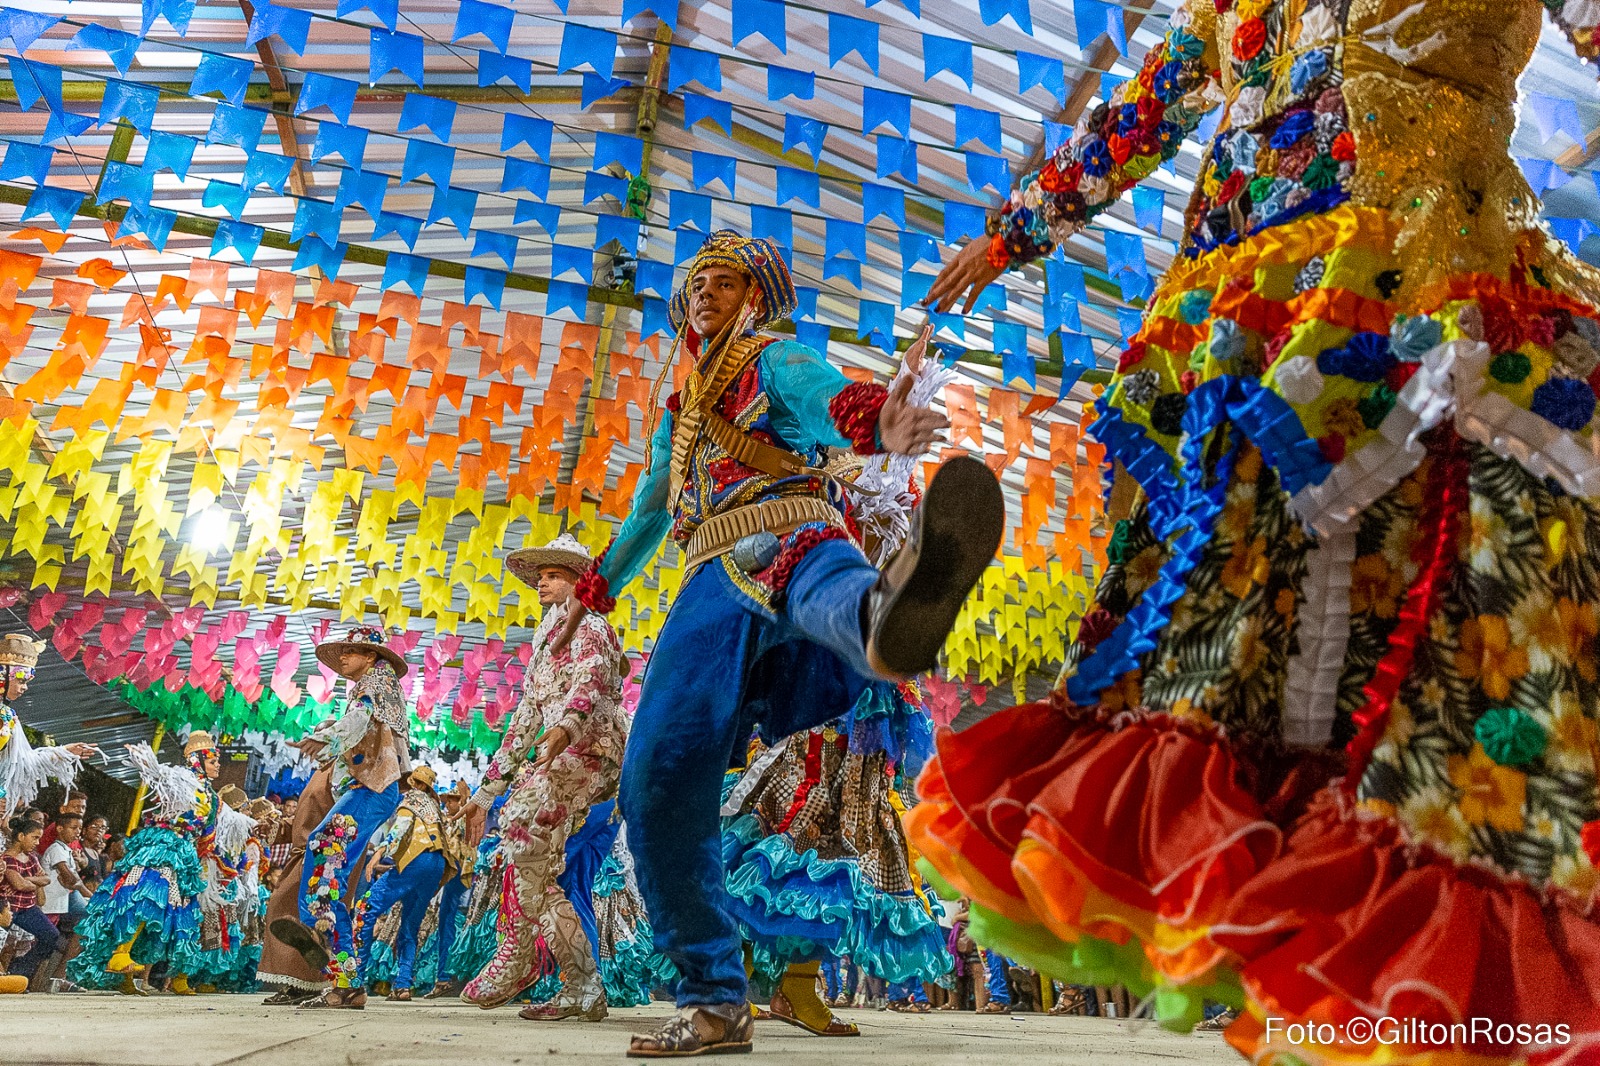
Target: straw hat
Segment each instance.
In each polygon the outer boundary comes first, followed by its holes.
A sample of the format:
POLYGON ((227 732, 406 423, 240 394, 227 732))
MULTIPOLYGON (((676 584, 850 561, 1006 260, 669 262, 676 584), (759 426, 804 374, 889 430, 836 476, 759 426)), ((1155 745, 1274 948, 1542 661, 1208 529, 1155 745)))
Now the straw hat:
POLYGON ((414 767, 409 774, 412 788, 431 792, 434 788, 437 779, 434 769, 424 764, 414 767))
POLYGON ((523 548, 511 553, 506 559, 505 565, 513 574, 530 586, 536 585, 540 570, 547 567, 560 567, 568 569, 581 576, 592 564, 592 558, 588 549, 569 533, 564 533, 542 548, 523 548))
POLYGON ((39 658, 46 645, 44 641, 37 641, 27 634, 15 633, 0 637, 0 666, 19 666, 31 668, 36 666, 39 658))
POLYGON ((202 730, 194 730, 189 734, 184 746, 183 753, 186 758, 201 750, 217 750, 218 746, 209 732, 202 730))
POLYGON ((375 652, 395 669, 397 675, 403 677, 408 672, 408 666, 402 656, 386 645, 387 634, 382 628, 375 626, 359 625, 352 628, 343 641, 327 641, 317 645, 315 650, 318 660, 331 669, 339 671, 339 655, 348 650, 366 650, 375 652))
POLYGON ((248 798, 245 792, 236 785, 229 784, 224 786, 218 793, 220 800, 230 808, 236 811, 241 811, 245 808, 248 798))
POLYGON ((248 815, 254 820, 258 822, 269 820, 278 815, 278 809, 271 801, 264 797, 260 797, 250 801, 247 808, 248 815))

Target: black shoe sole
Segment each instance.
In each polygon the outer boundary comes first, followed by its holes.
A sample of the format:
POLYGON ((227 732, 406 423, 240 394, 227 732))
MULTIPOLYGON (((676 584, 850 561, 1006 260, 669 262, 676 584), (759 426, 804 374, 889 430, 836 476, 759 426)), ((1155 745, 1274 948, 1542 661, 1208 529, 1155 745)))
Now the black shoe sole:
POLYGON ((329 956, 312 931, 294 918, 281 918, 271 922, 270 931, 273 936, 299 954, 302 959, 310 969, 319 974, 326 970, 329 960, 329 956))
MULTIPOLYGON (((973 458, 961 457, 942 464, 928 486, 923 502, 913 517, 913 528, 900 553, 911 553, 913 564, 910 574, 877 605, 868 644, 869 662, 885 678, 903 679, 934 669, 944 644, 968 596, 994 558, 1005 531, 1005 503, 999 484, 987 465, 973 458)), ((894 572, 898 558, 885 569, 894 572)))

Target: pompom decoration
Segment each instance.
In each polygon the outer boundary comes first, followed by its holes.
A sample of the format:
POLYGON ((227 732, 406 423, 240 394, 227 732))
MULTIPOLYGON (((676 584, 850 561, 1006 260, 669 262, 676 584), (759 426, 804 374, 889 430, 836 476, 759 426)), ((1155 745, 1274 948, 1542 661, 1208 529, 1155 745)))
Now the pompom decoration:
POLYGON ((884 451, 877 432, 879 417, 889 395, 887 387, 874 383, 853 383, 842 390, 829 402, 829 414, 840 434, 851 442, 852 450, 857 454, 866 455, 877 454, 884 451))
POLYGON ((1489 756, 1498 764, 1508 766, 1523 766, 1539 758, 1546 748, 1548 737, 1546 730, 1527 714, 1515 708, 1495 708, 1486 712, 1475 725, 1475 736, 1489 756))
POLYGON ((616 607, 617 601, 610 593, 608 580, 601 574, 599 569, 609 551, 609 546, 601 554, 579 578, 574 587, 574 595, 584 607, 593 612, 606 616, 616 607))
POLYGON ((776 594, 784 591, 796 568, 813 548, 827 540, 847 539, 847 533, 838 527, 825 525, 808 525, 797 530, 786 538, 783 546, 771 566, 762 576, 763 583, 769 586, 776 594))
POLYGON ((1580 832, 1580 842, 1592 865, 1600 868, 1600 820, 1595 820, 1584 824, 1580 832))
POLYGON ((1383 380, 1395 361, 1389 349, 1388 339, 1380 334, 1368 332, 1354 334, 1343 348, 1326 350, 1317 356, 1317 369, 1325 375, 1340 375, 1362 382, 1377 382, 1383 380))
POLYGON ((1584 380, 1557 376, 1549 379, 1535 389, 1530 409, 1536 414, 1564 430, 1574 432, 1584 429, 1593 420, 1596 397, 1594 389, 1584 380))
POLYGON ((1442 326, 1435 320, 1425 315, 1399 316, 1393 325, 1389 343, 1390 353, 1403 362, 1419 362, 1426 352, 1438 346, 1442 339, 1442 326))

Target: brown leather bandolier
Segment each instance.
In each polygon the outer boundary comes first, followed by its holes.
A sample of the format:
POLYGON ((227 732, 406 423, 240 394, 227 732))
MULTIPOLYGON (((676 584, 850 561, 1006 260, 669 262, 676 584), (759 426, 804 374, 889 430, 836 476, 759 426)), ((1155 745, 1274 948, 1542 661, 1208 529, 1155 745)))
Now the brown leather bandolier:
MULTIPOLYGON (((737 339, 714 359, 709 376, 704 376, 697 370, 690 375, 682 392, 683 399, 675 420, 669 483, 668 507, 674 507, 682 491, 695 448, 709 421, 721 421, 725 427, 713 439, 731 455, 736 453, 723 442, 741 438, 756 446, 775 452, 779 450, 752 440, 712 411, 713 406, 726 390, 760 355, 771 339, 758 336, 737 339)), ((774 473, 752 463, 746 463, 765 473, 774 473)))

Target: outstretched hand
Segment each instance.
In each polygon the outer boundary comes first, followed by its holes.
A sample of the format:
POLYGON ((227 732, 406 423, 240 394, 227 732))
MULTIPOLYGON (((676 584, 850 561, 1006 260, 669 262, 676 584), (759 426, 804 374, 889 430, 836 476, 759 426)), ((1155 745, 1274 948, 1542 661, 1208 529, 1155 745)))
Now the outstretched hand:
POLYGON ((88 758, 92 756, 99 756, 103 753, 97 745, 76 742, 64 745, 65 749, 74 756, 80 759, 88 758))
POLYGON ((981 238, 970 240, 961 250, 940 272, 922 303, 938 313, 947 313, 958 302, 964 300, 962 314, 971 313, 982 290, 999 278, 1005 271, 991 265, 988 259, 989 241, 981 238))
POLYGON ((909 396, 920 368, 932 329, 931 322, 924 329, 907 353, 905 361, 913 374, 901 377, 895 382, 879 414, 878 435, 880 443, 889 452, 906 455, 922 455, 941 439, 940 432, 950 424, 945 415, 927 408, 911 405, 909 396))

